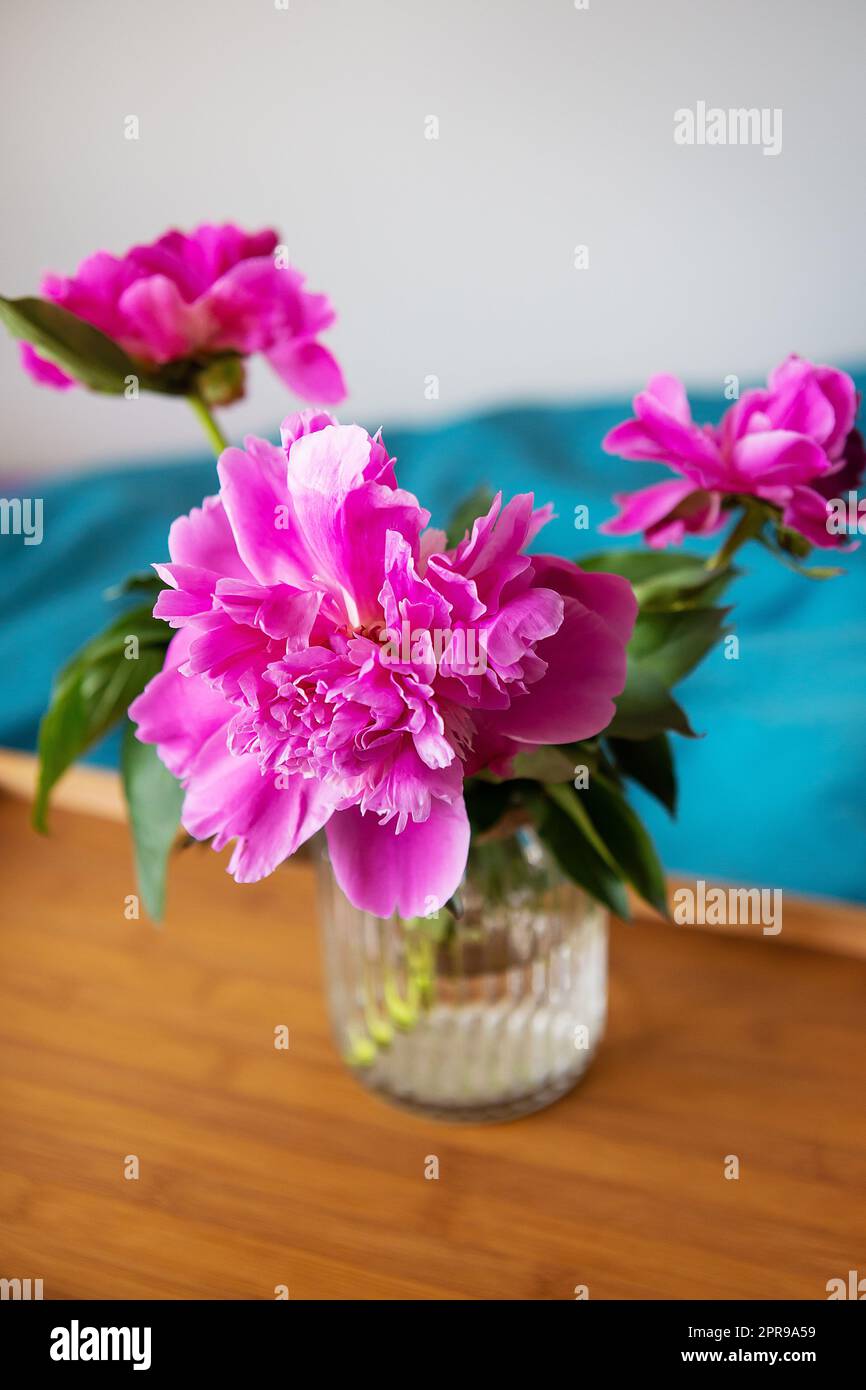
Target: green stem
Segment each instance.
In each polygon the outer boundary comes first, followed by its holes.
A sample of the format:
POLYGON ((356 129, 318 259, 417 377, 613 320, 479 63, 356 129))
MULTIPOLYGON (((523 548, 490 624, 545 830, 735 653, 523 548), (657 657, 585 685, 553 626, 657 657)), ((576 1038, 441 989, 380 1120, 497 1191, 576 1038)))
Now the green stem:
POLYGON ((200 422, 211 446, 218 457, 224 449, 228 447, 228 443, 204 400, 199 396, 194 394, 187 397, 192 408, 200 422))
POLYGON ((762 528, 766 519, 763 511, 746 505, 740 519, 729 534, 719 550, 707 561, 706 569, 715 570, 724 568, 739 548, 747 541, 758 535, 762 528))

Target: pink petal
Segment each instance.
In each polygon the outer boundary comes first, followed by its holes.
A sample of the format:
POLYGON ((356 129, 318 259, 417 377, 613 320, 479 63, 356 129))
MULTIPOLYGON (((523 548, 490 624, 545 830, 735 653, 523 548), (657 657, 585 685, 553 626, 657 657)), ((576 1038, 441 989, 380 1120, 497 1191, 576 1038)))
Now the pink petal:
POLYGON ((843 497, 846 492, 859 489, 866 467, 866 447, 859 431, 855 429, 850 431, 845 442, 843 451, 829 472, 810 485, 828 499, 843 497))
POLYGON ((301 398, 324 404, 337 404, 346 398, 347 390, 341 369, 335 358, 326 348, 316 341, 307 341, 299 343, 289 341, 270 348, 266 355, 271 365, 284 382, 301 398))
POLYGON ((124 319, 120 306, 121 297, 126 288, 139 277, 140 271, 126 257, 118 258, 106 252, 97 252, 81 262, 74 277, 62 277, 48 274, 43 278, 41 289, 44 296, 101 330, 116 341, 121 341, 124 319))
POLYGON ((513 580, 528 570, 530 561, 522 550, 550 516, 547 508, 535 510, 533 493, 517 494, 502 507, 502 493, 497 493, 486 515, 476 518, 468 537, 461 542, 446 563, 467 580, 472 581, 478 598, 489 609, 497 608, 504 588, 513 580))
POLYGON ((233 756, 227 748, 224 731, 220 730, 204 746, 190 773, 182 817, 184 828, 197 839, 213 838, 213 849, 220 850, 231 840, 238 840, 228 868, 238 882, 254 882, 268 875, 326 822, 331 810, 318 781, 289 775, 282 787, 271 774, 263 774, 254 754, 233 756))
POLYGON ((556 591, 536 586, 504 604, 485 629, 488 659, 498 667, 508 667, 520 661, 523 656, 538 643, 553 635, 561 624, 564 615, 563 600, 556 591))
POLYGON ((598 527, 602 533, 617 535, 643 531, 648 544, 656 549, 681 542, 686 534, 712 534, 725 523, 721 507, 721 494, 695 487, 690 480, 682 482, 666 482, 629 494, 616 494, 613 500, 621 506, 620 513, 598 527))
POLYGON ((821 444, 832 435, 835 427, 835 412, 831 402, 822 390, 816 377, 810 373, 788 387, 776 400, 769 403, 768 416, 771 427, 788 430, 805 435, 821 444))
POLYGON ((710 436, 688 418, 685 422, 677 415, 670 413, 660 399, 648 389, 636 396, 634 405, 637 418, 657 443, 660 461, 671 460, 689 462, 701 467, 715 467, 718 456, 716 445, 710 436))
POLYGON ((337 419, 328 411, 318 411, 314 409, 306 409, 302 411, 291 413, 283 419, 280 429, 280 436, 282 448, 287 452, 293 443, 300 437, 339 423, 337 419))
POLYGON ((243 261, 231 268, 207 289, 200 302, 210 324, 208 342, 212 349, 235 349, 244 353, 269 350, 283 341, 293 341, 306 332, 305 295, 302 289, 303 276, 292 267, 278 268, 270 256, 243 261))
POLYGON ((637 613, 637 603, 630 584, 620 576, 583 570, 577 565, 558 556, 544 554, 531 557, 534 583, 554 590, 564 596, 575 598, 588 608, 598 610, 607 626, 620 642, 627 644, 631 638, 637 613))
POLYGON ((430 519, 411 493, 371 480, 387 465, 387 455, 359 426, 332 426, 298 438, 289 451, 288 486, 296 519, 310 556, 308 580, 328 589, 343 605, 348 622, 355 628, 380 619, 378 598, 383 582, 388 531, 398 532, 409 544, 413 556, 417 555, 419 535, 430 519))
POLYGON ((528 693, 513 700, 509 709, 491 712, 487 719, 490 729, 521 741, 533 743, 565 743, 591 737, 607 726, 616 710, 612 698, 622 692, 626 675, 626 649, 637 613, 637 603, 629 583, 619 576, 584 572, 555 557, 535 557, 534 564, 536 582, 558 590, 564 597, 564 619, 557 633, 538 644, 537 655, 549 665, 546 675, 532 685, 528 693))
POLYGON ((22 365, 31 377, 40 384, 60 390, 66 390, 76 385, 75 379, 68 375, 52 362, 40 356, 30 343, 20 343, 19 348, 22 365))
POLYGON ((661 549, 682 544, 687 532, 685 521, 681 518, 676 517, 660 522, 648 530, 645 537, 647 544, 654 549, 661 549))
POLYGON ((733 467, 743 484, 742 490, 754 491, 762 496, 762 488, 807 482, 827 472, 830 466, 829 460, 820 446, 802 435, 786 430, 753 431, 739 439, 733 446, 731 458, 733 467))
POLYGON ((822 446, 831 458, 838 456, 853 426, 857 411, 857 392, 854 382, 848 374, 830 366, 817 366, 792 354, 770 373, 769 380, 770 413, 774 427, 792 430, 807 435, 822 446))
POLYGON ((668 462, 670 467, 674 466, 666 457, 656 438, 640 421, 633 419, 621 423, 608 432, 602 442, 603 449, 608 453, 627 459, 637 461, 668 462))
POLYGON ((692 425, 692 416, 685 386, 678 377, 668 374, 657 374, 649 380, 646 390, 663 406, 667 413, 680 423, 687 426, 692 425))
POLYGON ((462 796, 452 802, 434 799, 428 820, 419 822, 410 820, 398 835, 394 820, 383 826, 373 814, 363 815, 356 806, 333 814, 326 829, 330 856, 336 879, 349 900, 359 909, 387 919, 395 912, 404 918, 426 915, 440 909, 455 892, 464 874, 469 847, 470 829, 462 796))
POLYGON ((783 521, 785 525, 797 531, 815 546, 825 548, 837 547, 846 538, 830 532, 826 524, 831 514, 830 502, 811 487, 797 486, 792 489, 790 499, 783 508, 783 521))
POLYGON ((321 595, 314 590, 302 591, 283 584, 266 587, 223 578, 217 582, 215 593, 219 604, 235 623, 256 627, 270 638, 286 641, 288 650, 297 650, 307 645, 320 605, 321 595))
POLYGON ((420 539, 419 550, 418 573, 423 577, 430 556, 445 551, 447 544, 447 537, 445 531, 438 528, 428 527, 423 533, 420 539))
POLYGON ((159 757, 171 773, 181 780, 185 779, 206 742, 219 730, 224 743, 228 723, 234 712, 233 707, 218 693, 197 677, 181 675, 178 668, 186 662, 193 634, 184 629, 174 636, 169 645, 163 670, 150 681, 144 690, 129 706, 129 716, 137 725, 136 736, 141 742, 156 744, 159 757))
POLYGON ((199 260, 207 283, 217 279, 238 262, 261 257, 270 257, 279 243, 279 237, 275 229, 264 229, 250 234, 233 223, 218 225, 202 224, 193 231, 187 240, 196 246, 199 260))
POLYGON ((696 490, 690 480, 671 481, 655 484, 632 493, 616 494, 613 500, 621 507, 618 514, 600 525, 599 529, 603 534, 622 535, 646 530, 666 518, 687 497, 696 490))
POLYGON ((846 373, 834 368, 821 366, 816 369, 818 379, 822 389, 832 406, 835 417, 835 425, 829 436, 823 442, 823 446, 832 459, 837 457, 844 448, 847 438, 854 426, 858 408, 858 395, 853 379, 846 373))
POLYGON ((169 553, 174 564, 212 572, 216 575, 250 579, 251 574, 240 557, 229 520, 220 497, 214 496, 204 499, 201 507, 192 509, 188 515, 179 517, 173 522, 169 532, 169 553))
POLYGON ((124 291, 119 306, 125 320, 121 342, 127 351, 148 361, 162 363, 189 355, 206 340, 206 327, 200 310, 184 300, 175 282, 163 275, 153 275, 137 281, 124 291))
POLYGON ((170 586, 159 593, 153 612, 154 616, 168 622, 171 627, 183 627, 191 618, 203 616, 211 611, 214 591, 218 580, 214 571, 193 566, 169 564, 158 564, 153 566, 161 579, 170 586))
POLYGON ((187 661, 182 669, 184 675, 204 678, 208 684, 215 686, 228 700, 236 701, 240 699, 246 681, 262 671, 268 661, 271 649, 269 640, 259 628, 237 624, 225 612, 217 611, 210 615, 205 626, 194 625, 191 629, 193 636, 187 661))
POLYGON ((249 437, 245 440, 246 450, 231 447, 222 453, 218 465, 222 498, 238 553, 243 559, 247 573, 263 585, 285 582, 300 588, 310 584, 313 573, 312 563, 286 484, 286 452, 262 440, 249 437))
POLYGON ((690 410, 684 389, 678 379, 668 376, 657 376, 651 379, 647 389, 636 396, 633 403, 635 418, 614 428, 603 441, 604 450, 631 459, 661 462, 677 471, 684 471, 688 465, 702 484, 710 486, 705 477, 719 468, 718 446, 712 436, 692 422, 690 410))

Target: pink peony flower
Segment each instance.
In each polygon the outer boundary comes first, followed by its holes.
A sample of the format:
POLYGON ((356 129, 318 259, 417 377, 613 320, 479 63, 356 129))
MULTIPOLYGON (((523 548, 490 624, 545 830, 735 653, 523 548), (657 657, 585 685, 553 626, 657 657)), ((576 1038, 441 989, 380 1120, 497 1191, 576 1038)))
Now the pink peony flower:
POLYGON ((629 583, 616 576, 586 572, 551 556, 527 556, 523 549, 550 516, 527 495, 494 502, 457 547, 449 550, 415 497, 397 486, 393 463, 381 438, 307 411, 284 422, 281 448, 252 437, 220 456, 220 494, 174 522, 169 535, 170 563, 155 567, 167 584, 154 611, 176 629, 164 669, 130 707, 140 740, 156 744, 161 759, 186 788, 182 824, 196 839, 212 838, 215 849, 236 841, 229 868, 239 882, 260 880, 324 825, 337 879, 355 906, 379 915, 418 916, 441 906, 455 890, 464 872, 470 835, 463 795, 464 776, 494 763, 503 771, 518 750, 590 737, 608 725, 625 679, 625 653, 637 607, 629 583))
MULTIPOLYGON (((222 226, 202 225, 188 235, 173 229, 150 245, 136 246, 121 258, 99 251, 82 262, 74 277, 44 276, 41 294, 92 325, 120 344, 131 357, 148 366, 231 351, 246 355, 261 351, 290 388, 304 398, 333 404, 346 396, 341 370, 330 352, 317 341, 317 336, 336 318, 328 297, 303 290, 304 275, 292 267, 277 265, 278 236, 272 229, 250 234, 228 223, 222 226)), ((22 363, 37 381, 62 389, 76 383, 65 372, 43 359, 30 345, 22 345, 22 363)))
POLYGON ((770 374, 767 389, 749 390, 726 412, 718 427, 694 424, 683 383, 671 376, 656 376, 634 400, 635 418, 615 427, 604 440, 605 450, 621 456, 666 464, 679 478, 632 493, 615 496, 620 513, 599 528, 614 535, 643 531, 648 544, 659 547, 680 542, 686 534, 710 534, 724 525, 723 501, 726 497, 754 496, 780 509, 782 522, 805 536, 812 544, 827 547, 838 544, 839 537, 827 532, 833 476, 845 467, 850 477, 851 437, 858 404, 853 380, 845 373, 791 356, 770 374))

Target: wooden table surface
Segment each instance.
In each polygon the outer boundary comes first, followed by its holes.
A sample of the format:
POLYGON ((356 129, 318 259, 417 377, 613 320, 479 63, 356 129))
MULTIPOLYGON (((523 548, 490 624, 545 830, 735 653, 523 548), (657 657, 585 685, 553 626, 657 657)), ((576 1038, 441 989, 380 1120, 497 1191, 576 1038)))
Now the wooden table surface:
POLYGON ((866 1269, 866 1110, 862 1077, 866 1037, 866 914, 806 906, 786 911, 794 936, 737 938, 644 920, 612 929, 611 1021, 605 1044, 581 1087, 548 1111, 499 1127, 452 1127, 419 1119, 369 1096, 344 1069, 331 1044, 324 1005, 311 871, 291 864, 260 885, 238 888, 211 850, 192 848, 175 856, 165 926, 124 919, 124 899, 135 890, 126 831, 118 822, 69 809, 57 811, 48 841, 29 831, 25 802, 0 796, 0 852, 3 856, 0 975, 0 1277, 43 1278, 45 1298, 273 1298, 279 1284, 295 1299, 570 1299, 585 1284, 591 1298, 825 1298, 827 1280, 866 1269), (290 1029, 289 1051, 272 1046, 279 1023, 290 1029), (123 1177, 128 1155, 139 1157, 139 1180, 123 1177), (739 1181, 723 1176, 729 1155, 739 1157, 739 1181), (424 1177, 429 1155, 439 1157, 439 1180, 424 1177), (823 913, 834 953, 820 950, 823 913))

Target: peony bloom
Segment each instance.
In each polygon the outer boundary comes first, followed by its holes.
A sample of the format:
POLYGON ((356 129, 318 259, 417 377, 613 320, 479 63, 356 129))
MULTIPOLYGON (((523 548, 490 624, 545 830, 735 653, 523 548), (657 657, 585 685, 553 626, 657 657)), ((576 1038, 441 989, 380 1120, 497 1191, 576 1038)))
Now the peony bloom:
POLYGON ((220 493, 172 524, 169 564, 155 566, 167 585, 154 611, 176 629, 164 668, 129 709, 140 740, 156 744, 160 757, 185 788, 183 825, 194 838, 236 843, 229 869, 241 883, 265 877, 324 825, 336 878, 355 906, 377 914, 410 917, 438 909, 456 891, 465 867, 470 833, 463 795, 464 776, 491 764, 503 771, 518 750, 590 737, 608 725, 625 679, 625 650, 637 612, 631 586, 618 576, 583 572, 565 560, 523 553, 550 513, 524 494, 503 505, 500 495, 456 548, 449 549, 414 496, 397 485, 393 461, 381 439, 322 413, 305 412, 284 422, 281 448, 252 437, 220 456, 220 493))
POLYGON ((783 523, 804 535, 812 544, 826 547, 838 544, 839 537, 827 532, 835 474, 853 475, 857 436, 852 434, 858 403, 853 381, 846 373, 791 356, 770 374, 767 389, 749 390, 727 411, 718 427, 694 424, 685 390, 679 379, 665 375, 654 377, 634 401, 635 418, 615 427, 604 440, 605 450, 623 457, 662 463, 680 476, 675 480, 656 484, 635 493, 615 496, 621 512, 599 529, 615 535, 644 531, 648 544, 658 547, 680 542, 686 534, 710 534, 724 525, 723 501, 728 497, 753 496, 779 509, 783 523))
MULTIPOLYGON (((227 352, 264 353, 283 381, 302 398, 328 403, 338 402, 346 395, 341 370, 330 352, 317 341, 318 336, 336 318, 328 297, 303 290, 303 274, 277 262, 278 236, 272 229, 250 234, 228 223, 222 226, 202 225, 188 235, 173 229, 149 245, 136 246, 121 258, 99 251, 82 262, 74 277, 44 276, 41 295, 102 331, 141 364, 150 367, 193 357, 200 359, 227 352)), ((27 344, 22 345, 22 361, 34 379, 62 390, 76 384, 72 378, 27 344)))

